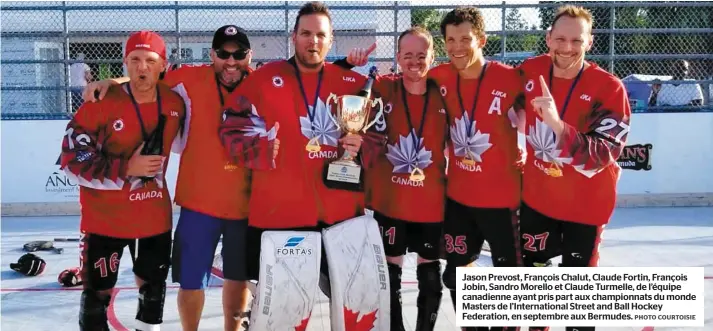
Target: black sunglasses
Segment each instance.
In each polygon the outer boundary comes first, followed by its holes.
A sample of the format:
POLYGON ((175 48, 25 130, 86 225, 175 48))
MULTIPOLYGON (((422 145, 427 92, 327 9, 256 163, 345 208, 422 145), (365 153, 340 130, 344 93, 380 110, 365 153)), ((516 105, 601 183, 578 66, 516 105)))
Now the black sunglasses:
POLYGON ((217 49, 216 52, 216 56, 221 59, 223 60, 227 60, 228 59, 232 56, 234 60, 241 60, 245 59, 249 51, 250 50, 238 50, 234 52, 230 52, 226 51, 223 49, 217 49))

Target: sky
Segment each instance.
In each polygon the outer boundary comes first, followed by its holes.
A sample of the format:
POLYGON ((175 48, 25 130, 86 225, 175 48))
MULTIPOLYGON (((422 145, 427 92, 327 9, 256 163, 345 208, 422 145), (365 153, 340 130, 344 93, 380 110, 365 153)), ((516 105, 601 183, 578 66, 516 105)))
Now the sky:
MULTIPOLYGON (((507 4, 526 4, 537 5, 539 1, 528 0, 500 1, 486 0, 472 1, 438 0, 438 6, 452 6, 454 7, 467 5, 472 6, 492 5, 501 6, 504 1, 507 4)), ((490 31, 501 30, 502 20, 502 8, 482 8, 481 10, 486 22, 486 30, 490 31)), ((540 21, 539 17, 539 13, 536 7, 530 7, 528 8, 518 8, 522 18, 527 22, 528 27, 534 24, 539 28, 540 21)), ((409 2, 413 6, 433 6, 435 2, 432 0, 415 0, 409 2)))

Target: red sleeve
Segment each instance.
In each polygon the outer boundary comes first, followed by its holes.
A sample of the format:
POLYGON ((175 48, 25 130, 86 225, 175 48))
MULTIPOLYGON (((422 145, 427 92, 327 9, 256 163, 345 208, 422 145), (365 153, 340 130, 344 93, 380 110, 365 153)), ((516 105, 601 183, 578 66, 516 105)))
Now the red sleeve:
POLYGON ((512 85, 510 93, 512 93, 516 96, 512 107, 516 112, 525 109, 525 96, 524 92, 525 82, 524 76, 519 68, 517 68, 512 70, 512 85))
POLYGON ((249 76, 228 98, 226 108, 223 113, 223 121, 219 128, 219 135, 225 152, 229 159, 236 165, 256 170, 266 170, 275 168, 274 157, 274 147, 279 127, 274 126, 268 130, 264 117, 260 115, 258 111, 260 100, 260 94, 254 80, 249 79, 254 76, 249 76))
POLYGON ((101 145, 107 140, 107 125, 99 105, 91 103, 85 103, 79 109, 74 117, 68 124, 62 144, 61 163, 61 169, 79 185, 95 189, 106 190, 121 190, 127 180, 127 174, 128 160, 119 157, 106 155, 101 149, 101 145))
POLYGON ((521 120, 524 120, 525 101, 524 86, 525 86, 524 77, 520 68, 514 68, 509 70, 510 74, 510 87, 508 92, 515 97, 511 108, 508 109, 508 116, 511 122, 512 127, 520 130, 521 120))
POLYGON ((189 76, 189 72, 192 70, 193 66, 188 66, 184 64, 184 65, 179 68, 172 70, 167 71, 163 78, 161 82, 167 86, 172 88, 177 85, 183 81, 189 76))
POLYGON ((562 152, 563 156, 572 158, 571 165, 579 172, 590 178, 608 166, 616 162, 624 148, 629 131, 631 111, 627 96, 623 86, 619 81, 610 81, 610 85, 617 85, 604 88, 606 96, 603 100, 594 102, 592 111, 585 121, 586 132, 580 132, 574 127, 566 123, 563 133, 559 138, 558 145, 562 152))
POLYGON ((185 136, 186 116, 186 105, 183 99, 180 94, 172 90, 167 89, 167 93, 175 95, 174 101, 175 108, 179 114, 179 126, 175 136, 171 143, 172 149, 173 152, 173 146, 178 143, 185 145, 185 136))
MULTIPOLYGON (((516 100, 513 106, 514 114, 509 114, 511 122, 513 122, 519 133, 525 134, 526 130, 525 128, 526 124, 526 105, 525 88, 527 81, 524 70, 525 70, 522 65, 515 67, 517 75, 516 79, 518 86, 520 94, 516 100)), ((526 152, 521 150, 520 153, 521 155, 526 152)), ((520 146, 521 149, 524 147, 520 146)))

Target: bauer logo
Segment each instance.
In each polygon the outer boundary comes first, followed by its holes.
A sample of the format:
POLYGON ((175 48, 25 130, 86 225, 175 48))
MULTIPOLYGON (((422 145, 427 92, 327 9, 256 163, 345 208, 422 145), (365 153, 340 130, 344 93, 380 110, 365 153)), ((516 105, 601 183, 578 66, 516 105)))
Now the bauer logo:
POLYGON ((313 249, 307 245, 303 244, 305 237, 303 236, 293 236, 288 238, 283 246, 279 248, 277 248, 276 253, 278 257, 290 257, 309 256, 313 254, 313 249))

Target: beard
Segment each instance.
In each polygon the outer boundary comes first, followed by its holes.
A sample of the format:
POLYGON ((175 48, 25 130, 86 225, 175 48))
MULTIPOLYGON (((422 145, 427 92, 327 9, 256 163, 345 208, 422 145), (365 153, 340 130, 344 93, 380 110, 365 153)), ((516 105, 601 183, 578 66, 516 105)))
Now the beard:
POLYGON ((218 75, 220 82, 227 87, 233 87, 237 85, 240 81, 242 77, 244 72, 242 68, 238 68, 236 71, 230 72, 226 70, 222 70, 218 75))
POLYGON ((580 64, 582 63, 583 58, 582 54, 571 56, 567 58, 564 58, 556 53, 554 53, 553 60, 555 67, 561 70, 566 71, 576 68, 578 69, 580 64))
POLYGON ((320 67, 324 62, 324 58, 320 56, 317 57, 319 58, 316 63, 315 61, 314 63, 314 58, 309 51, 305 54, 300 52, 296 52, 296 60, 304 67, 310 69, 315 69, 320 67))

